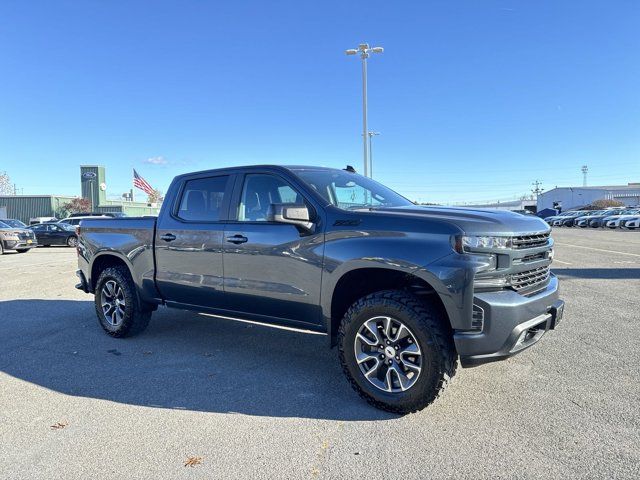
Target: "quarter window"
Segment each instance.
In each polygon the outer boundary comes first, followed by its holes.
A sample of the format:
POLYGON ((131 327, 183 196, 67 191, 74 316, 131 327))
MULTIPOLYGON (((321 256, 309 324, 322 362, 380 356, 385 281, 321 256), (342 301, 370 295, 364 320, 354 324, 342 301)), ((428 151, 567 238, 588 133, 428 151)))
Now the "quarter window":
POLYGON ((188 180, 185 184, 177 214, 179 218, 190 221, 201 221, 206 222, 219 221, 221 217, 223 201, 228 181, 229 176, 217 176, 188 180))

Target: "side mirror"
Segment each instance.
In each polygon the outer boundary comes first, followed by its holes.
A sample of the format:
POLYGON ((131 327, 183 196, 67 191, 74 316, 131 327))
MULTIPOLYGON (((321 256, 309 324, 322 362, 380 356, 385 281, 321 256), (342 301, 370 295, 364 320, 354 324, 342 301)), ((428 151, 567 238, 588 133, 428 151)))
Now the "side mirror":
POLYGON ((304 204, 270 204, 267 214, 267 220, 273 222, 291 224, 299 227, 307 231, 311 231, 314 225, 310 220, 310 215, 308 207, 304 204))

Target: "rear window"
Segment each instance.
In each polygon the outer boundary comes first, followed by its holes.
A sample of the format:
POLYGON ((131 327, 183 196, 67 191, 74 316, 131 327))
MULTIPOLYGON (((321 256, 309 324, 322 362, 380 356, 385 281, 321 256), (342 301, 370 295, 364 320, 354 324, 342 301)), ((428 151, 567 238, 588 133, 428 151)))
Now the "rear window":
POLYGON ((206 222, 219 221, 222 214, 222 207, 229 176, 216 176, 189 180, 185 183, 177 215, 180 218, 189 221, 202 221, 206 222))

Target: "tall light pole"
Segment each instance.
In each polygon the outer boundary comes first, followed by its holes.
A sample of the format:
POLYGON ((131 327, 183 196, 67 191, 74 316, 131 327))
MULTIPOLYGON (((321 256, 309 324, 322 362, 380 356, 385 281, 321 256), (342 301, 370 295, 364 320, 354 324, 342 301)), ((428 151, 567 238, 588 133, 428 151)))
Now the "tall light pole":
POLYGON ((372 171, 373 164, 372 143, 372 137, 380 135, 380 132, 376 132, 370 131, 368 133, 368 139, 369 143, 368 147, 369 151, 369 177, 373 179, 373 169, 372 171))
POLYGON ((370 176, 368 165, 369 165, 369 149, 367 119, 367 60, 372 53, 383 53, 384 49, 381 47, 370 47, 368 43, 364 43, 359 45, 357 49, 349 49, 344 52, 348 55, 355 55, 359 54, 362 61, 362 72, 363 94, 363 149, 364 175, 368 177, 370 176))

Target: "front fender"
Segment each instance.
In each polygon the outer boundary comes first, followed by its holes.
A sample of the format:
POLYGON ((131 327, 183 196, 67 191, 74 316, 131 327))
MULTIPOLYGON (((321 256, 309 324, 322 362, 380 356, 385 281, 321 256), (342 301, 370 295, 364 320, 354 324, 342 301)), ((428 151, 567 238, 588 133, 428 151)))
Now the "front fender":
POLYGON ((327 233, 326 238, 322 282, 321 308, 327 332, 331 339, 332 333, 331 307, 336 287, 342 277, 352 271, 365 268, 373 268, 397 271, 421 278, 434 288, 440 297, 448 312, 452 310, 457 325, 459 316, 456 306, 466 303, 458 297, 462 291, 467 291, 459 285, 466 283, 466 274, 454 270, 455 266, 446 262, 440 265, 436 262, 451 255, 452 249, 449 234, 416 232, 343 230, 327 233))

